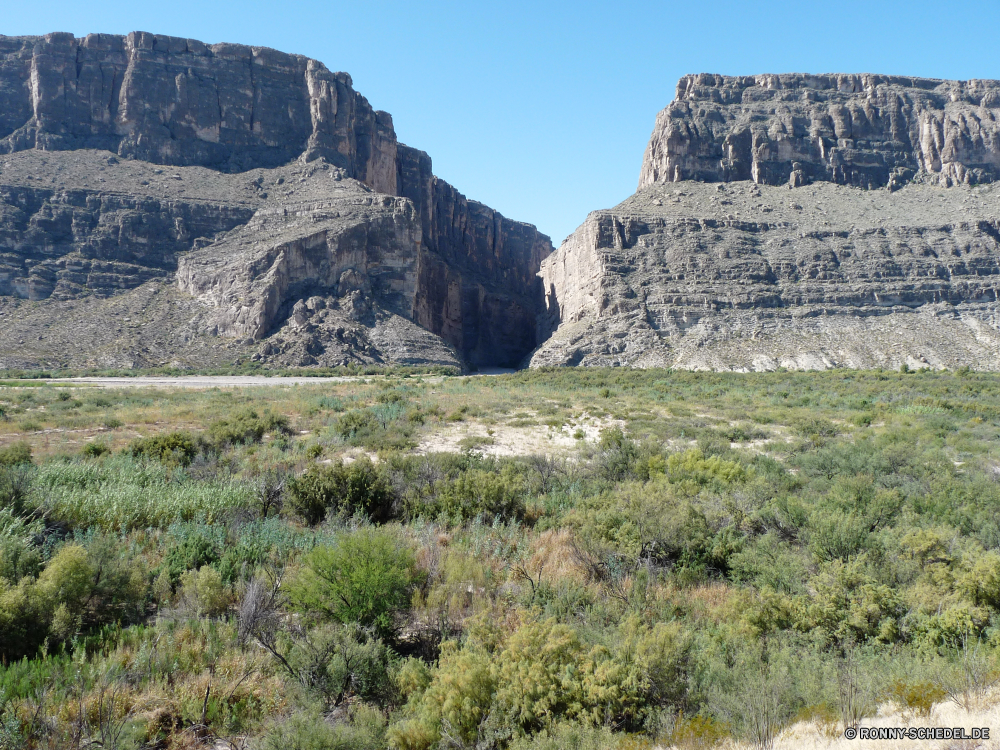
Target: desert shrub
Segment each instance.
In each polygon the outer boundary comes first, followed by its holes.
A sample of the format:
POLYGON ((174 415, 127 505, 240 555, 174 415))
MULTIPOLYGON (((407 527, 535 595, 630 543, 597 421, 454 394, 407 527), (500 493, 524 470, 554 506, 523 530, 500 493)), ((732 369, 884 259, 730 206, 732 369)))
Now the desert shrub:
POLYGON ((818 630, 838 643, 861 643, 871 639, 890 643, 899 637, 898 619, 905 610, 898 591, 879 581, 866 569, 867 559, 862 556, 847 562, 834 560, 824 565, 818 574, 809 579, 809 588, 815 592, 813 596, 803 595, 798 598, 798 627, 807 630, 818 630))
POLYGON ((963 560, 963 570, 956 582, 956 589, 975 605, 990 607, 995 610, 1000 610, 1000 552, 990 551, 977 555, 970 555, 968 559, 963 560))
POLYGON ((802 588, 802 581, 806 573, 806 564, 795 548, 772 532, 759 537, 728 558, 728 567, 733 580, 740 583, 749 583, 759 589, 768 588, 789 593, 798 593, 802 588))
POLYGON ((220 560, 216 566, 222 576, 223 580, 231 584, 241 578, 249 577, 255 570, 259 566, 271 559, 272 551, 277 552, 267 540, 259 537, 248 535, 242 535, 238 542, 227 545, 220 560))
POLYGON ((725 487, 741 481, 746 477, 746 471, 740 463, 724 459, 716 455, 707 457, 700 449, 696 448, 680 453, 671 454, 667 459, 667 474, 671 482, 677 484, 692 484, 698 487, 708 486, 725 487))
POLYGON ((375 528, 364 528, 339 536, 333 545, 318 546, 304 558, 300 573, 289 585, 289 594, 294 604, 300 609, 345 623, 354 623, 373 628, 381 635, 390 635, 394 632, 396 615, 407 607, 416 574, 414 553, 391 531, 375 528))
POLYGON ((818 417, 806 417, 791 421, 790 425, 794 433, 802 437, 811 438, 828 438, 835 437, 839 432, 837 426, 828 420, 818 417))
POLYGON ((614 659, 604 646, 587 646, 573 628, 550 619, 545 621, 524 624, 513 633, 498 656, 496 666, 497 704, 517 733, 534 733, 545 727, 553 716, 599 725, 609 718, 619 723, 634 716, 642 704, 643 674, 638 662, 629 663, 614 659))
POLYGON ((0 468, 5 467, 11 467, 32 463, 32 453, 30 445, 26 442, 20 441, 0 449, 0 468))
POLYGON ((678 488, 664 476, 645 483, 621 484, 617 490, 583 499, 565 517, 565 523, 578 531, 579 547, 593 573, 600 577, 615 574, 626 574, 644 561, 663 567, 677 567, 696 575, 703 575, 710 571, 725 573, 728 568, 728 558, 738 547, 731 531, 726 528, 717 533, 700 507, 688 499, 678 496, 678 488))
POLYGON ((49 560, 35 579, 39 561, 37 556, 29 563, 18 581, 0 577, 0 627, 11 639, 0 633, 0 651, 8 656, 30 654, 48 636, 56 643, 69 639, 82 630, 89 630, 106 624, 135 622, 143 616, 147 592, 146 572, 114 538, 97 535, 78 543, 65 545, 49 560))
POLYGON ((509 746, 510 750, 617 750, 625 748, 622 736, 614 733, 606 727, 595 727, 567 722, 557 722, 533 736, 516 738, 509 746))
POLYGON ((820 560, 847 559, 863 552, 877 552, 880 547, 878 532, 892 523, 902 508, 904 498, 898 490, 879 487, 870 476, 859 475, 837 478, 826 495, 809 517, 809 545, 815 556, 820 560))
POLYGON ((217 541, 196 527, 193 533, 185 535, 181 542, 172 544, 168 550, 162 565, 162 570, 167 574, 174 585, 180 582, 182 574, 202 568, 218 561, 220 557, 217 541))
POLYGON ((225 613, 232 601, 232 595, 226 586, 220 573, 210 565, 204 565, 196 571, 192 570, 187 571, 180 575, 181 598, 196 614, 212 617, 220 616, 225 613))
POLYGON ((247 408, 238 411, 232 416, 214 422, 209 426, 208 433, 209 438, 215 445, 219 446, 252 444, 260 442, 263 436, 268 433, 286 434, 290 432, 287 417, 275 414, 269 410, 259 414, 255 409, 247 408))
POLYGON ((934 682, 926 681, 909 682, 898 679, 892 683, 889 692, 889 696, 908 713, 915 717, 929 718, 933 706, 947 697, 947 690, 934 682))
POLYGON ((731 442, 746 442, 756 440, 765 439, 770 436, 767 432, 762 430, 751 424, 738 424, 723 432, 723 436, 731 442))
POLYGON ((396 750, 426 750, 438 744, 443 728, 458 740, 467 744, 475 744, 481 725, 491 706, 496 685, 489 656, 477 649, 461 648, 453 640, 443 644, 438 664, 425 688, 411 691, 404 713, 406 718, 390 727, 388 735, 390 747, 396 750))
POLYGON ((422 492, 409 498, 409 512, 411 516, 442 517, 455 523, 481 516, 488 518, 519 519, 523 517, 525 509, 525 496, 528 491, 528 481, 522 472, 512 464, 505 464, 498 471, 481 468, 469 468, 459 473, 455 478, 437 481, 422 492))
POLYGON ((158 461, 167 465, 189 465, 200 450, 199 441, 189 433, 183 432, 172 432, 165 434, 136 439, 130 445, 127 450, 128 454, 135 458, 158 461))
POLYGON ((621 481, 634 476, 640 453, 638 445, 619 428, 613 428, 602 431, 598 445, 599 453, 596 458, 600 473, 609 481, 621 481))
POLYGON ((351 445, 379 451, 401 450, 412 446, 411 437, 415 423, 405 418, 406 411, 404 403, 399 402, 377 403, 368 407, 346 411, 334 422, 332 429, 342 439, 351 445))
POLYGON ((394 495, 384 478, 366 456, 350 464, 312 465, 306 472, 289 483, 290 500, 288 507, 311 525, 318 524, 330 511, 348 516, 360 513, 377 522, 385 522, 393 516, 394 495))
MULTIPOLYGON (((309 628, 297 627, 285 628, 280 648, 269 625, 262 631, 249 628, 257 641, 275 656, 288 675, 292 677, 315 698, 320 698, 326 706, 340 706, 348 699, 373 701, 383 704, 393 702, 397 693, 393 676, 398 664, 398 656, 372 630, 357 623, 323 623, 309 628)), ((242 620, 247 606, 245 602, 240 605, 242 620)))
POLYGON ((111 453, 111 448, 106 443, 100 442, 92 442, 85 445, 81 451, 81 453, 84 457, 91 458, 96 458, 111 453))
POLYGON ((385 719, 380 712, 362 704, 354 706, 349 721, 335 724, 328 721, 319 713, 299 712, 285 719, 270 724, 264 732, 251 746, 255 750, 380 750, 384 747, 385 719))
POLYGON ((734 730, 735 734, 757 750, 770 750, 779 732, 791 719, 799 708, 793 679, 782 659, 769 656, 764 648, 747 645, 738 650, 725 678, 719 680, 713 688, 710 700, 714 712, 725 720, 734 730))

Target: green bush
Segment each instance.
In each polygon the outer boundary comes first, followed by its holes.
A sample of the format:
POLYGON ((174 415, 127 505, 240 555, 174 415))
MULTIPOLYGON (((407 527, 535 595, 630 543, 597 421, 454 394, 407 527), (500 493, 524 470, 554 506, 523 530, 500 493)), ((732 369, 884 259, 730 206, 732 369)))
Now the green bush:
POLYGON ((444 518, 455 523, 480 517, 490 519, 517 520, 523 518, 525 511, 525 498, 529 489, 528 481, 519 468, 512 464, 504 464, 498 471, 481 468, 470 468, 460 472, 454 479, 441 480, 425 487, 423 491, 409 499, 409 514, 414 517, 444 518))
POLYGON ((201 448, 198 440, 189 433, 183 432, 170 433, 137 439, 132 442, 127 450, 128 454, 135 458, 158 461, 167 465, 179 465, 186 466, 190 464, 201 448))
POLYGON ((380 712, 362 704, 354 706, 349 722, 332 724, 318 713, 303 712, 294 714, 288 718, 271 724, 251 746, 255 750, 382 750, 385 746, 385 719, 380 712))
POLYGON ((163 561, 162 570, 167 573, 173 585, 177 585, 180 581, 182 574, 210 565, 220 560, 220 554, 215 541, 205 534, 195 533, 186 537, 180 544, 176 544, 170 547, 163 561))
POLYGON ((110 623, 133 623, 143 615, 147 592, 146 572, 113 537, 96 534, 76 543, 64 545, 47 563, 36 578, 29 573, 16 583, 0 577, 0 657, 8 660, 33 655, 46 638, 54 645, 71 639, 79 633, 110 623))
POLYGON ((206 565, 196 570, 190 570, 180 575, 181 597, 198 615, 214 617, 224 614, 232 601, 232 593, 226 586, 220 573, 210 565, 206 565))
POLYGON ((264 435, 269 433, 280 434, 290 434, 290 429, 287 417, 266 411, 261 414, 250 407, 236 412, 233 416, 212 422, 208 430, 209 439, 216 445, 222 447, 229 445, 241 445, 259 443, 264 435))
POLYGON ((374 522, 386 522, 393 516, 394 495, 384 478, 368 458, 364 456, 350 464, 313 465, 299 477, 289 483, 289 508, 312 526, 321 521, 332 511, 349 517, 357 513, 363 514, 374 522))
POLYGON ((623 743, 621 735, 617 735, 606 727, 596 727, 566 722, 558 722, 533 736, 517 738, 509 745, 509 750, 623 750, 628 746, 623 743))
POLYGON ((91 458, 96 458, 110 453, 111 451, 110 447, 106 444, 101 442, 92 442, 85 445, 81 451, 81 453, 84 457, 91 458))
POLYGON ((21 441, 0 449, 0 467, 9 467, 32 463, 32 453, 30 445, 27 442, 21 441))
POLYGON ((639 460, 640 452, 636 443, 625 435, 619 427, 602 431, 598 445, 599 451, 596 461, 600 473, 609 481, 620 481, 636 476, 636 466, 639 460))
POLYGON ((383 637, 395 632, 396 616, 408 606, 412 587, 416 577, 415 559, 412 551, 392 531, 375 528, 366 528, 340 535, 333 546, 318 546, 303 559, 303 566, 295 580, 288 585, 292 602, 300 609, 344 623, 355 623, 372 628, 383 637))
POLYGON ((845 563, 840 560, 834 560, 824 565, 819 573, 810 579, 809 586, 815 593, 801 596, 797 599, 798 615, 797 627, 807 631, 815 631, 838 643, 862 643, 870 639, 891 643, 899 638, 898 619, 906 610, 897 590, 879 581, 866 569, 867 559, 862 556, 845 563))

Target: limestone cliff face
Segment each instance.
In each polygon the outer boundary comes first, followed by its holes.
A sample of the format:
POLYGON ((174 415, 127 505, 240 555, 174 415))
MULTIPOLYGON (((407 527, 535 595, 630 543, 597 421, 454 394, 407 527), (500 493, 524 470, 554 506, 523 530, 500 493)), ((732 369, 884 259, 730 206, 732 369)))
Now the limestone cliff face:
MULTIPOLYGON (((41 37, 0 37, 0 155, 0 226, 0 293, 37 300, 121 292, 177 272, 178 286, 211 309, 196 325, 202 334, 261 341, 284 330, 283 352, 307 332, 294 321, 315 314, 334 332, 362 320, 384 332, 381 318, 394 315, 438 335, 471 365, 517 365, 535 346, 541 284, 536 275, 552 244, 532 226, 509 220, 434 176, 429 155, 398 143, 389 114, 375 111, 344 73, 333 73, 318 61, 265 48, 201 42, 138 32, 126 36, 51 34, 41 37)), ((374 337, 399 349, 421 337, 397 326, 394 333, 374 337)), ((338 353, 367 343, 344 344, 342 338, 327 341, 338 353)), ((325 350, 321 341, 302 360, 325 350)))
POLYGON ((867 188, 898 187, 917 175, 946 185, 991 182, 1000 177, 1000 81, 949 81, 874 75, 766 75, 737 77, 705 74, 682 77, 674 101, 659 114, 642 163, 639 188, 658 182, 751 180, 759 184, 799 186, 816 180, 867 188))
POLYGON ((319 61, 270 49, 232 44, 208 45, 195 41, 136 31, 126 36, 92 34, 80 39, 61 32, 38 37, 0 37, 0 151, 100 149, 148 162, 182 166, 198 165, 237 171, 281 165, 305 153, 310 158, 321 156, 381 192, 396 193, 396 144, 390 115, 374 111, 365 98, 353 90, 350 75, 328 71, 319 61))
POLYGON ((1000 370, 1000 185, 952 188, 911 184, 892 194, 822 183, 797 190, 759 185, 748 181, 714 185, 689 181, 649 186, 615 208, 595 213, 542 264, 541 276, 547 292, 551 335, 533 356, 532 365, 615 365, 758 370, 780 367, 969 366, 1000 370))
POLYGON ((660 113, 642 164, 639 192, 616 207, 593 213, 540 267, 547 303, 531 365, 616 365, 757 370, 778 368, 931 366, 1000 369, 1000 187, 992 183, 1000 173, 1000 82, 950 82, 875 76, 778 76, 732 77, 701 75, 682 78, 675 101, 660 113))

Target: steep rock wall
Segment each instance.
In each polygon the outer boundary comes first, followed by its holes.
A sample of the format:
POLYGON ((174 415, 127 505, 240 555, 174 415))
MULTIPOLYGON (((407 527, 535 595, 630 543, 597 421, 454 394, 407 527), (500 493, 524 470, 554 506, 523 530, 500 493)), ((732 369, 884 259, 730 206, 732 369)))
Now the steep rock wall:
MULTIPOLYGON (((192 40, 135 32, 126 36, 53 33, 40 37, 0 37, 0 153, 110 151, 134 164, 159 164, 190 170, 203 166, 235 176, 229 183, 215 187, 237 198, 231 217, 220 207, 217 220, 188 207, 190 193, 165 204, 159 169, 124 187, 97 184, 88 198, 62 191, 25 217, 17 198, 0 217, 0 286, 0 292, 37 299, 130 288, 176 269, 178 256, 245 222, 278 195, 284 206, 301 201, 282 179, 280 166, 296 160, 334 166, 339 178, 355 179, 382 194, 410 199, 413 226, 406 230, 413 274, 411 299, 403 307, 387 298, 375 300, 379 309, 405 309, 407 317, 448 341, 473 365, 517 364, 535 347, 540 288, 536 273, 552 244, 532 226, 509 220, 434 176, 429 155, 398 143, 389 114, 373 110, 346 73, 333 73, 318 61, 265 48, 228 44, 208 45, 192 40), (79 211, 79 202, 107 204, 92 222, 79 211), (94 262, 118 264, 102 282, 94 262), (55 235, 25 228, 31 221, 55 235), (238 191, 239 173, 249 177, 238 191)), ((264 304, 217 313, 219 335, 260 338, 279 328, 302 288, 335 288, 313 264, 287 265, 315 232, 296 229, 296 236, 270 246, 280 257, 264 304)), ((263 284, 254 272, 232 275, 235 266, 258 253, 252 231, 216 246, 215 266, 188 262, 179 284, 215 307, 236 303, 228 290, 263 284), (232 279, 221 284, 216 267, 227 267, 232 279)), ((355 285, 367 295, 382 295, 376 262, 355 285)), ((384 228, 375 209, 368 249, 377 257, 384 228)), ((8 180, 6 165, 0 163, 0 186, 9 182, 22 192, 30 173, 8 180)), ((198 173, 205 200, 213 203, 208 179, 198 173)), ((91 183, 96 164, 75 179, 91 183)), ((61 173, 65 162, 49 165, 61 173)), ((309 221, 328 221, 316 213, 309 221)))
POLYGON ((875 75, 787 75, 729 76, 702 74, 682 77, 673 102, 659 114, 643 160, 639 188, 658 182, 752 180, 760 184, 800 186, 816 180, 867 188, 887 186, 895 189, 918 175, 947 185, 991 182, 1000 177, 1000 82, 987 80, 950 81, 875 75))
POLYGON ((254 211, 248 207, 101 193, 84 190, 59 190, 0 185, 0 294, 39 300, 54 296, 61 299, 92 293, 105 296, 133 288, 153 278, 168 278, 176 271, 178 254, 190 249, 194 241, 233 229, 249 220, 254 211))
POLYGON ((611 210, 595 212, 541 265, 548 314, 540 318, 542 344, 532 357, 532 365, 615 365, 752 370, 829 367, 960 367, 1000 370, 1000 186, 952 187, 912 183, 893 193, 822 183, 795 190, 745 181, 721 185, 687 181, 651 185, 611 210))
POLYGON ((419 324, 441 336, 460 351, 470 365, 516 367, 537 344, 537 318, 543 307, 540 281, 537 276, 542 260, 552 252, 551 241, 532 225, 509 220, 491 208, 467 198, 448 183, 432 175, 430 158, 426 153, 400 145, 398 183, 401 194, 414 202, 421 222, 423 248, 413 317, 419 324))
POLYGON ((137 32, 125 36, 92 34, 80 39, 63 32, 37 37, 0 37, 0 151, 101 149, 148 162, 184 166, 198 165, 235 171, 278 166, 305 153, 309 159, 321 156, 381 192, 396 193, 396 140, 389 114, 374 111, 365 98, 353 90, 350 75, 328 71, 319 61, 270 49, 232 44, 207 45, 194 40, 137 32))

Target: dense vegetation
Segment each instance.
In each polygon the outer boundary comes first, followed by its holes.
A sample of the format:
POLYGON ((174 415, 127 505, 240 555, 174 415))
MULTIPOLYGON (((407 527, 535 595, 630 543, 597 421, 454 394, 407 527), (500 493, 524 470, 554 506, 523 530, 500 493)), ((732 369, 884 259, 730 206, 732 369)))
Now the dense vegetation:
POLYGON ((917 716, 948 698, 971 710, 993 700, 1000 670, 1000 377, 966 372, 732 374, 562 369, 485 378, 382 376, 331 385, 191 392, 10 386, 0 391, 0 748, 191 748, 225 739, 233 746, 269 749, 594 748, 706 747, 729 736, 766 748, 781 727, 805 718, 834 727, 855 723, 889 699, 917 716))

